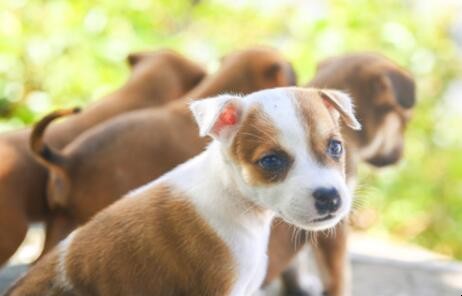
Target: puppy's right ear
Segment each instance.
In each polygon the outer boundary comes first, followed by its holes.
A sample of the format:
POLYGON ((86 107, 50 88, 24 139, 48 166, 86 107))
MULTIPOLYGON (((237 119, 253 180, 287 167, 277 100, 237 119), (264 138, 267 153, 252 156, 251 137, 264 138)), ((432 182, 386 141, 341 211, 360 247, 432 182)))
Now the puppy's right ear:
POLYGON ((200 135, 203 137, 208 135, 220 141, 226 141, 232 138, 232 137, 238 129, 241 122, 243 110, 243 103, 240 97, 228 95, 222 95, 217 97, 194 101, 190 103, 190 108, 199 127, 200 135))

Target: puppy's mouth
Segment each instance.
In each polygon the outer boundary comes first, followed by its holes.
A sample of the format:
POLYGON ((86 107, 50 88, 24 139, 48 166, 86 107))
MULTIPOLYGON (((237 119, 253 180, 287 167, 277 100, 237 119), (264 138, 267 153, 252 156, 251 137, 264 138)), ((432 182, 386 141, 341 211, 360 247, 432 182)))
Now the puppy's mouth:
POLYGON ((332 227, 337 223, 336 219, 337 215, 328 214, 328 215, 318 218, 310 220, 305 220, 304 222, 295 220, 296 221, 292 221, 289 219, 283 218, 285 221, 298 227, 309 231, 315 231, 324 230, 332 227))
POLYGON ((331 219, 335 217, 335 215, 331 214, 329 214, 323 217, 312 220, 311 223, 317 223, 326 221, 331 219))

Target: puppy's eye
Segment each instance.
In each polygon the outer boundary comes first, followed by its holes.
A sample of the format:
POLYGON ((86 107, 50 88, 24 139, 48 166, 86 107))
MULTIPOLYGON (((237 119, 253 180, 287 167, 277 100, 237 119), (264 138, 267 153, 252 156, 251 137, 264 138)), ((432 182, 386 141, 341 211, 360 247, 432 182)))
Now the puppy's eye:
POLYGON ((341 142, 337 140, 333 139, 329 141, 327 149, 327 153, 333 158, 337 160, 340 158, 343 152, 343 147, 341 142))
POLYGON ((263 169, 267 171, 271 171, 275 172, 283 170, 288 164, 288 158, 283 155, 282 155, 274 153, 273 154, 269 154, 261 158, 258 162, 259 166, 263 168, 263 169))

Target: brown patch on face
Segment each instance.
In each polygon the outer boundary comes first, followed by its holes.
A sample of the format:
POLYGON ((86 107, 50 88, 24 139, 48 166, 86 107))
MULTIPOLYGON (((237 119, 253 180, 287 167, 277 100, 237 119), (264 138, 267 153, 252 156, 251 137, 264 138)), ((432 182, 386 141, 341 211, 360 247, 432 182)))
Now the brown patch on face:
POLYGON ((293 160, 293 159, 280 145, 277 137, 278 133, 276 128, 258 105, 250 110, 243 122, 233 141, 231 149, 232 156, 243 166, 249 177, 249 181, 254 185, 266 185, 283 181, 287 175, 293 160), (260 159, 270 154, 277 154, 287 160, 287 165, 282 169, 276 172, 263 169, 258 163, 260 159))
POLYGON ((334 118, 333 114, 329 112, 323 101, 323 100, 317 91, 295 91, 295 100, 298 107, 298 111, 304 125, 303 125, 307 135, 307 140, 315 157, 321 164, 329 166, 343 166, 345 156, 343 152, 340 159, 336 160, 327 153, 328 146, 330 140, 337 140, 342 142, 342 138, 340 132, 340 127, 334 118))

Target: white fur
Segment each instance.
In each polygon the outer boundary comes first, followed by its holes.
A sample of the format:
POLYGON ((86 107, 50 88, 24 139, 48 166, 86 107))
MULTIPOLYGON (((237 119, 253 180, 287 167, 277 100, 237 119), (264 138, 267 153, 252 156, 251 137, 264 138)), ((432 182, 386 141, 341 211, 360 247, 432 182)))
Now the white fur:
POLYGON ((217 102, 209 99, 193 103, 191 107, 194 111, 201 131, 209 131, 214 122, 222 109, 230 99, 239 107, 243 119, 250 106, 257 104, 261 105, 268 118, 279 132, 279 144, 294 157, 294 164, 284 182, 268 186, 253 186, 248 178, 249 175, 241 165, 233 160, 229 154, 229 145, 232 141, 233 134, 227 134, 225 138, 217 135, 206 151, 178 167, 157 180, 131 193, 131 195, 161 183, 166 183, 177 189, 190 199, 199 213, 223 240, 232 252, 236 265, 237 277, 231 295, 251 295, 257 291, 265 276, 267 264, 267 246, 272 218, 276 213, 289 222, 308 229, 323 229, 334 225, 349 211, 351 200, 342 173, 336 169, 324 167, 317 163, 306 140, 307 136, 302 121, 297 112, 297 105, 291 88, 282 88, 258 92, 243 98, 220 96, 217 102), (317 187, 333 186, 338 189, 343 200, 343 205, 334 219, 320 223, 313 223, 313 219, 318 218, 314 205, 312 193, 317 187))
POLYGON ((73 289, 73 286, 71 281, 67 274, 66 257, 68 253, 68 249, 74 238, 77 229, 70 234, 62 241, 58 244, 58 263, 56 269, 56 283, 58 286, 66 291, 69 291, 73 289))

